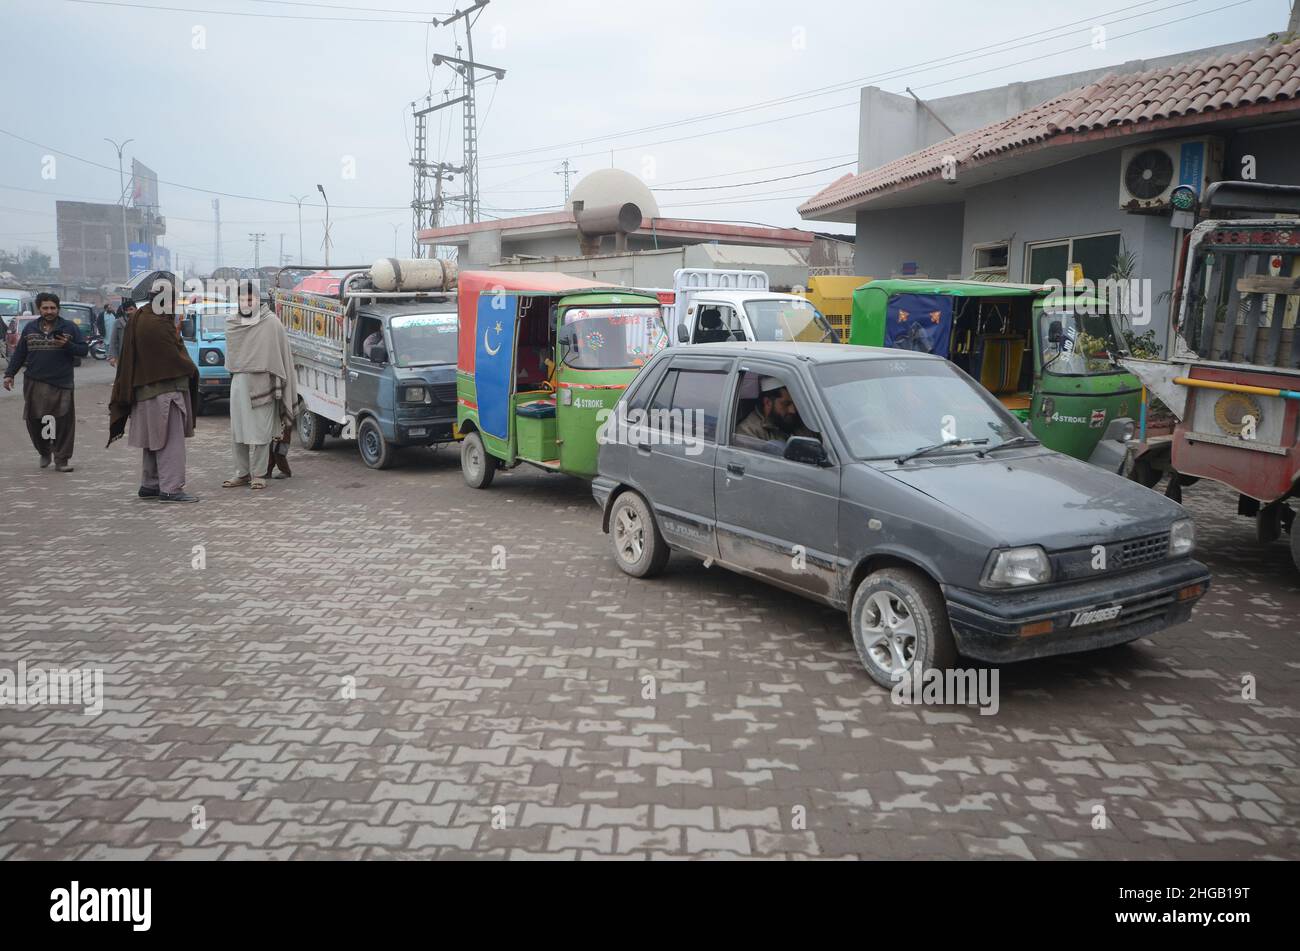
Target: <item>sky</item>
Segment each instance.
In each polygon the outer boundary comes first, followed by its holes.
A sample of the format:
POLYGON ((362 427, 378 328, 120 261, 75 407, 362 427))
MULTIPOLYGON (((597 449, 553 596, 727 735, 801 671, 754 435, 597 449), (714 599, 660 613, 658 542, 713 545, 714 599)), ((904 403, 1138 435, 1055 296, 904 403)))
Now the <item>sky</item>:
MULTIPOLYGON (((859 88, 868 85, 932 98, 1259 37, 1287 26, 1287 0, 1000 0, 995 4, 934 0, 888 3, 860 0, 492 0, 472 21, 475 61, 506 70, 505 79, 480 81, 478 97, 481 206, 485 216, 508 217, 562 206, 564 159, 580 174, 613 165, 641 176, 655 190, 663 216, 840 230, 848 226, 801 222, 796 206, 856 165, 859 88)), ((411 249, 411 103, 460 95, 452 67, 430 63, 435 53, 466 56, 464 23, 433 27, 429 21, 473 4, 441 0, 0 0, 0 249, 31 247, 56 254, 55 200, 118 201, 117 150, 105 139, 132 140, 124 152, 155 170, 173 261, 190 272, 210 270, 214 258, 213 197, 221 198, 222 265, 252 266, 254 233, 264 234, 260 264, 299 260, 298 195, 302 203, 302 253, 308 263, 322 261, 325 209, 316 185, 323 185, 331 206, 332 263, 362 264, 411 249)), ((456 165, 462 158, 460 112, 452 107, 430 125, 430 156, 456 165)))

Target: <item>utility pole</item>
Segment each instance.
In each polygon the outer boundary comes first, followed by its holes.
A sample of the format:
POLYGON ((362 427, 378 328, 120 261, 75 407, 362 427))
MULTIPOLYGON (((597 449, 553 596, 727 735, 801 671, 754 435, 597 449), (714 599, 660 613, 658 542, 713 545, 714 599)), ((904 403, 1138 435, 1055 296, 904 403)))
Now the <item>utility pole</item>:
POLYGON ((220 210, 219 199, 215 198, 211 201, 214 213, 214 250, 213 269, 214 273, 221 265, 221 233, 220 210))
POLYGON ((443 20, 434 20, 434 26, 447 26, 461 19, 465 20, 467 59, 436 54, 433 58, 433 65, 449 64, 463 78, 466 93, 457 101, 463 101, 463 145, 462 162, 465 190, 460 200, 464 203, 466 221, 472 223, 478 221, 479 191, 477 154, 477 134, 475 89, 479 70, 494 74, 499 82, 505 78, 506 70, 478 63, 473 60, 472 24, 468 18, 486 7, 491 0, 475 0, 473 5, 443 20))
POLYGON ((252 242, 254 246, 254 271, 260 268, 260 244, 266 237, 264 233, 249 233, 248 237, 252 242))
POLYGON ((411 249, 413 258, 421 258, 423 250, 419 242, 419 234, 423 229, 440 227, 441 222, 441 212, 445 199, 443 192, 443 181, 453 181, 453 174, 464 174, 464 167, 443 162, 429 163, 427 156, 427 119, 430 114, 464 101, 463 96, 437 105, 417 110, 412 102, 415 131, 414 155, 410 163, 414 171, 414 187, 412 204, 412 230, 411 249), (428 199, 426 180, 431 177, 435 179, 433 199, 428 199))
POLYGON ((121 208, 123 243, 123 252, 125 259, 125 280, 129 281, 131 276, 129 241, 127 230, 126 197, 123 167, 123 152, 125 148, 134 139, 128 139, 119 144, 115 140, 105 137, 105 141, 109 142, 115 149, 117 153, 119 170, 119 183, 120 189, 119 200, 121 208))
POLYGON ((555 171, 555 174, 563 176, 564 182, 564 200, 566 204, 569 200, 570 190, 569 183, 570 177, 577 174, 577 170, 573 169, 570 161, 567 159, 562 163, 561 170, 555 171))
POLYGON ((317 189, 321 194, 325 202, 326 215, 325 224, 325 230, 323 243, 325 259, 325 266, 328 270, 329 260, 329 251, 331 242, 329 212, 330 214, 328 199, 322 185, 317 184, 317 189))
POLYGON ((299 247, 299 255, 298 262, 300 266, 304 263, 303 251, 302 228, 302 203, 308 196, 293 196, 289 196, 297 202, 298 210, 298 225, 299 247))
POLYGON ((397 240, 398 236, 398 232, 401 226, 397 224, 392 225, 394 232, 393 257, 396 259, 398 255, 398 244, 397 240))
POLYGON ((280 233, 279 251, 278 262, 279 266, 283 266, 284 252, 284 233, 280 233))

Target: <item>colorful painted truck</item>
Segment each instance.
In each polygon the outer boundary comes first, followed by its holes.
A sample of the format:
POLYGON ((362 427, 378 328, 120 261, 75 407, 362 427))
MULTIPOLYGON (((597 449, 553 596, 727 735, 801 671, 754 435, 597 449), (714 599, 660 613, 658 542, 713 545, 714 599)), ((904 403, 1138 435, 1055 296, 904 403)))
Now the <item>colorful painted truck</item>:
POLYGON ((1003 406, 1027 424, 1036 438, 1049 448, 1118 473, 1140 409, 1140 382, 1118 362, 1125 346, 1118 319, 1095 297, 1061 297, 1059 286, 920 279, 876 280, 855 290, 850 344, 924 351, 946 357, 987 389, 1003 406))
POLYGON ((457 370, 457 425, 464 439, 461 456, 464 479, 473 488, 488 488, 498 469, 510 469, 524 462, 544 470, 591 479, 596 473, 597 431, 643 364, 668 344, 657 297, 554 272, 466 271, 459 276, 459 348, 457 370))
POLYGON ((1149 394, 1159 399, 1178 419, 1172 435, 1156 437, 1142 429, 1131 448, 1126 472, 1149 486, 1169 474, 1168 496, 1180 501, 1182 488, 1204 478, 1218 482, 1238 492, 1238 514, 1255 519, 1258 540, 1272 544, 1288 530, 1292 559, 1300 570, 1300 538, 1288 500, 1300 494, 1300 335, 1296 329, 1300 291, 1300 186, 1223 182, 1210 185, 1200 203, 1197 222, 1185 239, 1171 314, 1175 315, 1162 361, 1126 358, 1124 364, 1141 378, 1149 394))

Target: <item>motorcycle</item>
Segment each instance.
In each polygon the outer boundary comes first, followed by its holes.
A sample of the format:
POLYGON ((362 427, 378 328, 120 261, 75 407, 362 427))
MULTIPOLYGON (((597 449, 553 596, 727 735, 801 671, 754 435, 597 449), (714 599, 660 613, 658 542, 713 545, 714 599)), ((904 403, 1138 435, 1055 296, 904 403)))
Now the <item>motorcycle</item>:
POLYGON ((92 335, 88 340, 89 353, 95 360, 105 360, 107 357, 107 345, 103 336, 97 335, 92 335))

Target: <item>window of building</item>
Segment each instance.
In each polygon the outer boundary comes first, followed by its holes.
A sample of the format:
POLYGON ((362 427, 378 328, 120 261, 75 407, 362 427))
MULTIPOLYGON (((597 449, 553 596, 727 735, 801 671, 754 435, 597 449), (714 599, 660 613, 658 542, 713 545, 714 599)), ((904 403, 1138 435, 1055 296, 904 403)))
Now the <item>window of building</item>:
POLYGON ((1049 280, 1064 282, 1069 280, 1073 265, 1081 265, 1084 279, 1096 281, 1111 277, 1121 248, 1121 234, 1113 233, 1086 236, 1029 244, 1026 249, 1026 272, 1029 283, 1043 283, 1049 280))
POLYGON ((999 242, 974 246, 972 275, 976 280, 1005 282, 1008 278, 1009 242, 999 242))

